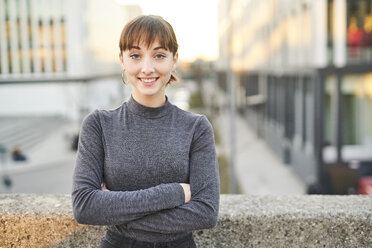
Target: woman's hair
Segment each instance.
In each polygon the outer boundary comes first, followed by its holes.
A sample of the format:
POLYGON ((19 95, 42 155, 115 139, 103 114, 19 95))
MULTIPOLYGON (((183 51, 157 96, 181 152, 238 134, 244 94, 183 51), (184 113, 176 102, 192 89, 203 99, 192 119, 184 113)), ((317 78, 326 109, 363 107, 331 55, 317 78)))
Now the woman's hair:
MULTIPOLYGON (((174 31, 171 25, 166 21, 162 17, 153 15, 142 15, 137 17, 128 23, 126 25, 123 29, 120 37, 119 46, 121 55, 125 51, 130 49, 134 46, 138 46, 142 42, 149 47, 151 46, 153 42, 158 41, 162 47, 166 48, 175 55, 178 50, 178 45, 174 31)), ((177 77, 171 72, 171 77, 168 84, 174 81, 177 81, 177 77)))

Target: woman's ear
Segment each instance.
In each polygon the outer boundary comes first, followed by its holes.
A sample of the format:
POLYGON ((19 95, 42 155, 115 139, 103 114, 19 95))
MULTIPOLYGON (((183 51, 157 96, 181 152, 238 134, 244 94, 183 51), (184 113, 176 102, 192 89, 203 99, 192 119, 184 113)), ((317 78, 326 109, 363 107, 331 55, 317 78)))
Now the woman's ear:
POLYGON ((124 62, 122 53, 119 53, 119 58, 122 69, 123 71, 124 69, 124 62))
POLYGON ((173 63, 174 63, 172 67, 172 71, 174 71, 176 69, 178 61, 178 52, 174 55, 173 59, 173 63))

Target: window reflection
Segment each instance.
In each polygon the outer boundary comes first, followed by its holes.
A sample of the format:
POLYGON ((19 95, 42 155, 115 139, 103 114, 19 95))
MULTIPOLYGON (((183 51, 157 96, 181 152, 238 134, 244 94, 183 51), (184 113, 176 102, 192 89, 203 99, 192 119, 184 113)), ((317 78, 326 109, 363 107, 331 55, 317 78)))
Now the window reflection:
POLYGON ((372 0, 360 0, 358 1, 347 1, 347 41, 348 63, 372 62, 372 0))

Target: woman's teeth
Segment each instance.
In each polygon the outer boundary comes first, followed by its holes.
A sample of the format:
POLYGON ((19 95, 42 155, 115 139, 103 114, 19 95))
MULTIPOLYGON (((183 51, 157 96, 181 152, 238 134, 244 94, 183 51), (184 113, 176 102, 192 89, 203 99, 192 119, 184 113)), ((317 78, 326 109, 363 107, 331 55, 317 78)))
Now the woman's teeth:
POLYGON ((143 78, 142 81, 146 83, 150 83, 156 80, 156 78, 146 79, 143 78))

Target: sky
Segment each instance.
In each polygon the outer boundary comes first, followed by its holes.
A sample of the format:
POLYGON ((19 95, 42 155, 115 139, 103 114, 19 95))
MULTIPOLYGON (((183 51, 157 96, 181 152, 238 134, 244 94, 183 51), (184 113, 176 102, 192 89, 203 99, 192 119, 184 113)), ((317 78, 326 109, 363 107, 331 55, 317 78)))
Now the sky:
POLYGON ((172 25, 177 37, 179 45, 179 58, 184 61, 191 61, 197 58, 201 58, 209 60, 213 60, 217 58, 218 54, 218 0, 142 0, 114 0, 119 4, 138 4, 142 9, 144 14, 151 14, 160 15, 172 25))

